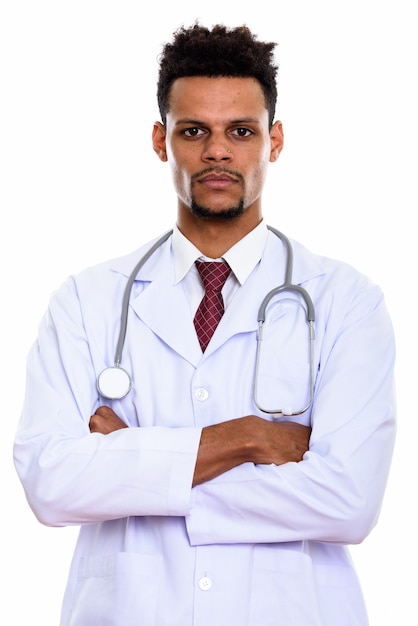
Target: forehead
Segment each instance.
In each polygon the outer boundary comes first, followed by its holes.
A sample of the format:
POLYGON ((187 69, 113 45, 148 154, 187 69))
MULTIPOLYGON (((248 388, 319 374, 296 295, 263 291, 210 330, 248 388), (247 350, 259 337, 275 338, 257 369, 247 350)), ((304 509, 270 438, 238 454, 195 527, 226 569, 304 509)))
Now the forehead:
POLYGON ((259 82, 255 78, 227 77, 197 77, 184 77, 174 80, 170 90, 168 116, 176 117, 188 117, 192 119, 200 119, 217 116, 223 112, 225 116, 237 119, 244 119, 250 116, 259 118, 261 120, 268 115, 263 91, 259 82))

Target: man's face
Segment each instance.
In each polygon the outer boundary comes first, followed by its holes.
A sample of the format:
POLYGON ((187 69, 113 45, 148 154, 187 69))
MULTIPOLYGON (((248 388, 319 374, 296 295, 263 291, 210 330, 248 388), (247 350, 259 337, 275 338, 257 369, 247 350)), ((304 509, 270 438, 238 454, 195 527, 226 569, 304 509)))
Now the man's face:
POLYGON ((157 123, 154 128, 154 149, 163 161, 167 160, 171 166, 174 184, 179 201, 179 210, 191 212, 200 217, 229 218, 237 216, 250 209, 260 214, 260 200, 269 161, 276 160, 281 150, 283 137, 280 123, 276 123, 270 131, 263 92, 258 82, 254 78, 206 77, 188 77, 178 79, 172 84, 169 102, 170 106, 165 127, 157 123))

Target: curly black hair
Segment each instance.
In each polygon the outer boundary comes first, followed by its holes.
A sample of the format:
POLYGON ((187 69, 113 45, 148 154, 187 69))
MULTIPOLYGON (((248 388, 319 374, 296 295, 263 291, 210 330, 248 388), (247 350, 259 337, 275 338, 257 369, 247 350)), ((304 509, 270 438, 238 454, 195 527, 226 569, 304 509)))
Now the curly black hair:
POLYGON ((274 62, 273 52, 276 44, 258 41, 256 36, 245 25, 233 28, 229 28, 223 25, 214 25, 211 30, 196 23, 189 28, 181 27, 174 34, 173 42, 165 44, 159 60, 160 67, 157 86, 157 99, 162 121, 166 124, 166 116, 169 109, 169 98, 171 85, 177 78, 195 76, 220 77, 252 77, 259 81, 263 91, 271 125, 274 119, 277 96, 276 76, 278 67, 274 62))

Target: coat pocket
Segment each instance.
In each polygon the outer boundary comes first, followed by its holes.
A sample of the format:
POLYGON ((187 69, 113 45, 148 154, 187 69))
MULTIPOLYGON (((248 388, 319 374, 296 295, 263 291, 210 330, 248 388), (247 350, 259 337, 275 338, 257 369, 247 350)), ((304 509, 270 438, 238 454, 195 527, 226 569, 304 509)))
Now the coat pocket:
POLYGON ((312 564, 308 555, 303 552, 303 543, 294 543, 295 549, 285 549, 272 546, 262 545, 256 547, 254 555, 254 566, 252 590, 252 599, 249 625, 254 626, 324 626, 318 611, 317 599, 312 564))
POLYGON ((70 626, 90 626, 94 625, 113 626, 133 626, 139 624, 143 626, 155 626, 157 600, 162 560, 160 556, 133 553, 116 553, 116 554, 82 557, 79 563, 73 608, 69 622, 70 626))

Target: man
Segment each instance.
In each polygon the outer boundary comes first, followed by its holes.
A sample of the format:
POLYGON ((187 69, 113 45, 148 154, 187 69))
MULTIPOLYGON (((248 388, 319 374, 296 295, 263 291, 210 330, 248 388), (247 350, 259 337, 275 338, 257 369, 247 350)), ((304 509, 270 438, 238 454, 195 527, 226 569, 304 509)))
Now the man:
POLYGON ((123 349, 110 373, 130 371, 131 389, 123 398, 104 399, 101 373, 114 363, 122 302, 128 278, 151 244, 128 256, 94 267, 68 280, 53 297, 28 361, 28 392, 15 447, 16 466, 32 508, 40 521, 49 525, 81 524, 63 605, 61 625, 182 626, 366 626, 367 616, 356 575, 344 544, 362 542, 377 521, 390 464, 395 430, 393 387, 394 340, 382 293, 366 277, 347 265, 314 255, 294 241, 290 247, 263 222, 261 198, 268 165, 278 159, 283 143, 282 124, 274 119, 276 97, 274 44, 261 42, 245 27, 234 28, 194 26, 178 30, 171 44, 165 44, 159 67, 158 98, 162 121, 153 126, 153 148, 161 160, 171 166, 178 208, 175 228, 133 274, 123 349), (259 306, 265 296, 284 282, 294 253, 292 284, 297 288, 275 290, 266 310, 262 341, 257 335, 259 306), (213 335, 208 327, 215 300, 222 308, 213 335), (207 286, 204 271, 224 274, 217 287, 207 286))

